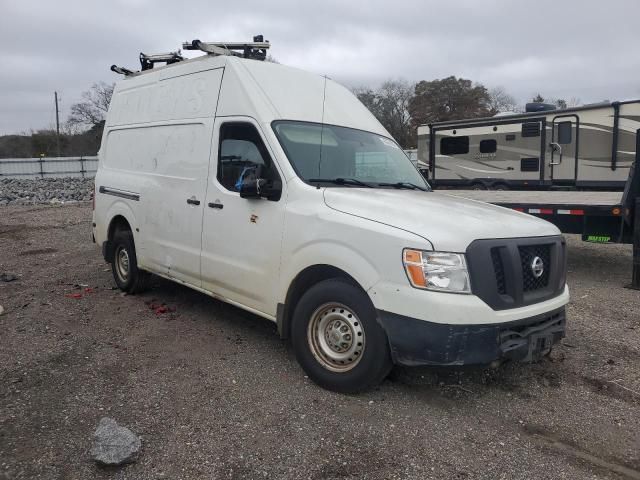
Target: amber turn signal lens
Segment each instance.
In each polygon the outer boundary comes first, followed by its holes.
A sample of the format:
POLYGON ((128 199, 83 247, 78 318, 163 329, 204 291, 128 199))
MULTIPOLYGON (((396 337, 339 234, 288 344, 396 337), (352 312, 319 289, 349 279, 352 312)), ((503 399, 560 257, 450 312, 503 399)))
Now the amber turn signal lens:
POLYGON ((422 253, 421 251, 407 249, 403 251, 405 269, 413 286, 418 287, 426 287, 426 281, 423 268, 422 253))
POLYGON ((405 263, 413 263, 422 264, 422 256, 420 251, 412 250, 405 250, 404 253, 405 258, 404 259, 405 263))

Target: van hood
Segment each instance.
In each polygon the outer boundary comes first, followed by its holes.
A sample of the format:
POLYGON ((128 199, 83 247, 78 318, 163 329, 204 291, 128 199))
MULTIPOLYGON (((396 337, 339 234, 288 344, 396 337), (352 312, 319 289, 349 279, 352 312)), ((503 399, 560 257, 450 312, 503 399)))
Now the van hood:
POLYGON ((509 209, 481 202, 434 192, 426 192, 414 190, 378 189, 343 187, 327 187, 324 192, 324 200, 328 207, 344 213, 364 218, 414 233, 430 241, 435 250, 459 252, 465 252, 470 243, 478 239, 529 237, 556 235, 560 233, 556 227, 547 221, 509 209))

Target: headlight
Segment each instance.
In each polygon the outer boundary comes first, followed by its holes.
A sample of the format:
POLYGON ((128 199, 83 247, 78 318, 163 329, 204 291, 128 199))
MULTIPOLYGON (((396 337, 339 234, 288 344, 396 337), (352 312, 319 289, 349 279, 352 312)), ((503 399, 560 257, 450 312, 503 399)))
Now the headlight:
POLYGON ((403 252, 403 261, 405 270, 412 286, 422 289, 460 293, 471 293, 469 277, 464 254, 406 249, 403 252))

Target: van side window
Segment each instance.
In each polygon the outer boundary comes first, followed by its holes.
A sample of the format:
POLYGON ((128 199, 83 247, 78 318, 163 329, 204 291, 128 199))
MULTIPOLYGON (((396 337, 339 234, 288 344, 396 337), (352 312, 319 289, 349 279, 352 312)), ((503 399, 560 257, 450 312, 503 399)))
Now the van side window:
POLYGON ((440 146, 440 155, 456 155, 467 154, 469 151, 469 136, 462 136, 460 137, 445 137, 441 139, 440 146))
POLYGON ((560 144, 570 144, 572 141, 572 121, 564 121, 566 122, 561 122, 557 124, 557 142, 560 144))
POLYGON ((256 166, 262 167, 261 177, 270 180, 278 180, 279 176, 275 168, 267 150, 256 128, 250 123, 223 123, 220 128, 220 136, 217 175, 218 181, 228 190, 236 192, 239 190, 237 184, 246 169, 256 166))

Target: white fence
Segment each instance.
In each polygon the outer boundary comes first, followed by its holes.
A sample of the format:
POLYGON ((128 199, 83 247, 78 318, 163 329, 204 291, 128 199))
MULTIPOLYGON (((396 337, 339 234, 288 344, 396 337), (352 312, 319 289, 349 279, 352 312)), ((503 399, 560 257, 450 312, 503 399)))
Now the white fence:
MULTIPOLYGON (((98 156, 82 156, 80 157, 54 157, 32 158, 20 158, 0 159, 0 178, 45 178, 68 177, 91 177, 95 176, 98 164, 98 156)), ((405 150, 412 162, 417 163, 417 150, 405 150)))
POLYGON ((98 156, 84 156, 79 157, 55 157, 0 159, 0 178, 45 178, 68 177, 94 177, 97 169, 98 161, 98 156))

